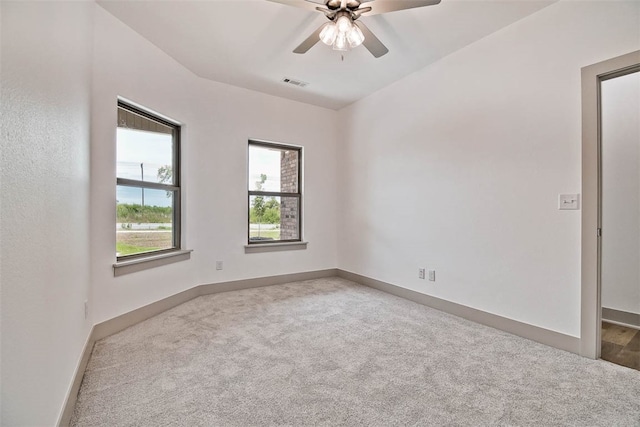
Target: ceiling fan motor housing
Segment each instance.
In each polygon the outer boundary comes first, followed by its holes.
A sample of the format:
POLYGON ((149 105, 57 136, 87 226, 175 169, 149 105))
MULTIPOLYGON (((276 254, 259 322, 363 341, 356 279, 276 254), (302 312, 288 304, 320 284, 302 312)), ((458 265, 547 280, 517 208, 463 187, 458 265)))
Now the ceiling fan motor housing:
MULTIPOLYGON (((341 4, 342 4, 341 0, 327 0, 325 4, 328 9, 333 10, 337 10, 341 9, 341 4)), ((346 9, 353 11, 357 10, 360 6, 362 2, 363 1, 357 0, 349 0, 346 4, 346 9)))

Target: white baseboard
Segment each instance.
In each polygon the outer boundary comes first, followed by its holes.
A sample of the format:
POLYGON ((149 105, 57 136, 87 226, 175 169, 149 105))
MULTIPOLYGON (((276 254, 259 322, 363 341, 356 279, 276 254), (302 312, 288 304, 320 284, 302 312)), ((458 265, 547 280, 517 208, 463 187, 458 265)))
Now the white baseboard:
POLYGON ((93 349, 96 340, 93 338, 95 327, 92 327, 87 338, 78 362, 71 385, 66 397, 63 407, 58 420, 57 426, 69 426, 73 412, 86 367, 93 349))
POLYGON ((451 314, 525 338, 556 348, 578 354, 580 353, 580 339, 578 338, 517 321, 455 303, 427 295, 395 285, 343 270, 338 270, 338 276, 415 302, 451 314))
POLYGON ((602 320, 622 326, 630 327, 636 329, 640 329, 640 314, 637 313, 627 312, 620 310, 610 308, 602 307, 602 320))

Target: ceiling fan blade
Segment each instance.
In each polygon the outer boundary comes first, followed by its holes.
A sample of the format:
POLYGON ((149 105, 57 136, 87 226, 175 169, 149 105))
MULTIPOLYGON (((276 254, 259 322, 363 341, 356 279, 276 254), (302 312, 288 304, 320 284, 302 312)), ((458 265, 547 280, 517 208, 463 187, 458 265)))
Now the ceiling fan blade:
POLYGON ((374 57, 378 58, 384 55, 389 52, 388 48, 369 30, 369 28, 360 21, 354 22, 354 24, 358 26, 363 33, 364 37, 363 45, 372 53, 374 57))
POLYGON ((311 11, 316 11, 317 4, 323 4, 325 3, 311 2, 303 0, 267 0, 276 3, 292 6, 304 9, 311 11))
POLYGON ((439 4, 441 0, 374 0, 366 5, 369 6, 373 9, 366 14, 368 16, 408 9, 429 6, 439 4))
POLYGON ((322 30, 326 24, 321 26, 315 31, 297 47, 295 48, 293 52, 299 54, 304 54, 316 44, 320 41, 319 35, 322 30))

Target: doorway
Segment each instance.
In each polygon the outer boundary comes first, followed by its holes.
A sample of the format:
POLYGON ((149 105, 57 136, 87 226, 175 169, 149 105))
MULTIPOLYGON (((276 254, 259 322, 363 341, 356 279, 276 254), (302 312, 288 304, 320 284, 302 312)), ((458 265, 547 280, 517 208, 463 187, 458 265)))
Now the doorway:
POLYGON ((626 55, 582 68, 583 141, 582 280, 581 355, 592 358, 602 358, 640 370, 640 68, 640 50, 626 55))
POLYGON ((629 73, 600 80, 600 113, 601 137, 600 152, 601 164, 600 179, 601 183, 600 212, 602 226, 600 271, 601 289, 601 358, 617 364, 640 370, 640 69, 631 69, 629 73))

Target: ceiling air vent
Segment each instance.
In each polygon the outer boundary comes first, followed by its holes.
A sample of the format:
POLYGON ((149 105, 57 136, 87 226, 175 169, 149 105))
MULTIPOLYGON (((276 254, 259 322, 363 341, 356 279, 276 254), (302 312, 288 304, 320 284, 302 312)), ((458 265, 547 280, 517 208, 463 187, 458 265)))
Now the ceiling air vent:
POLYGON ((307 86, 309 83, 294 79, 288 78, 287 79, 286 77, 282 79, 282 82, 296 86, 303 88, 307 86))

